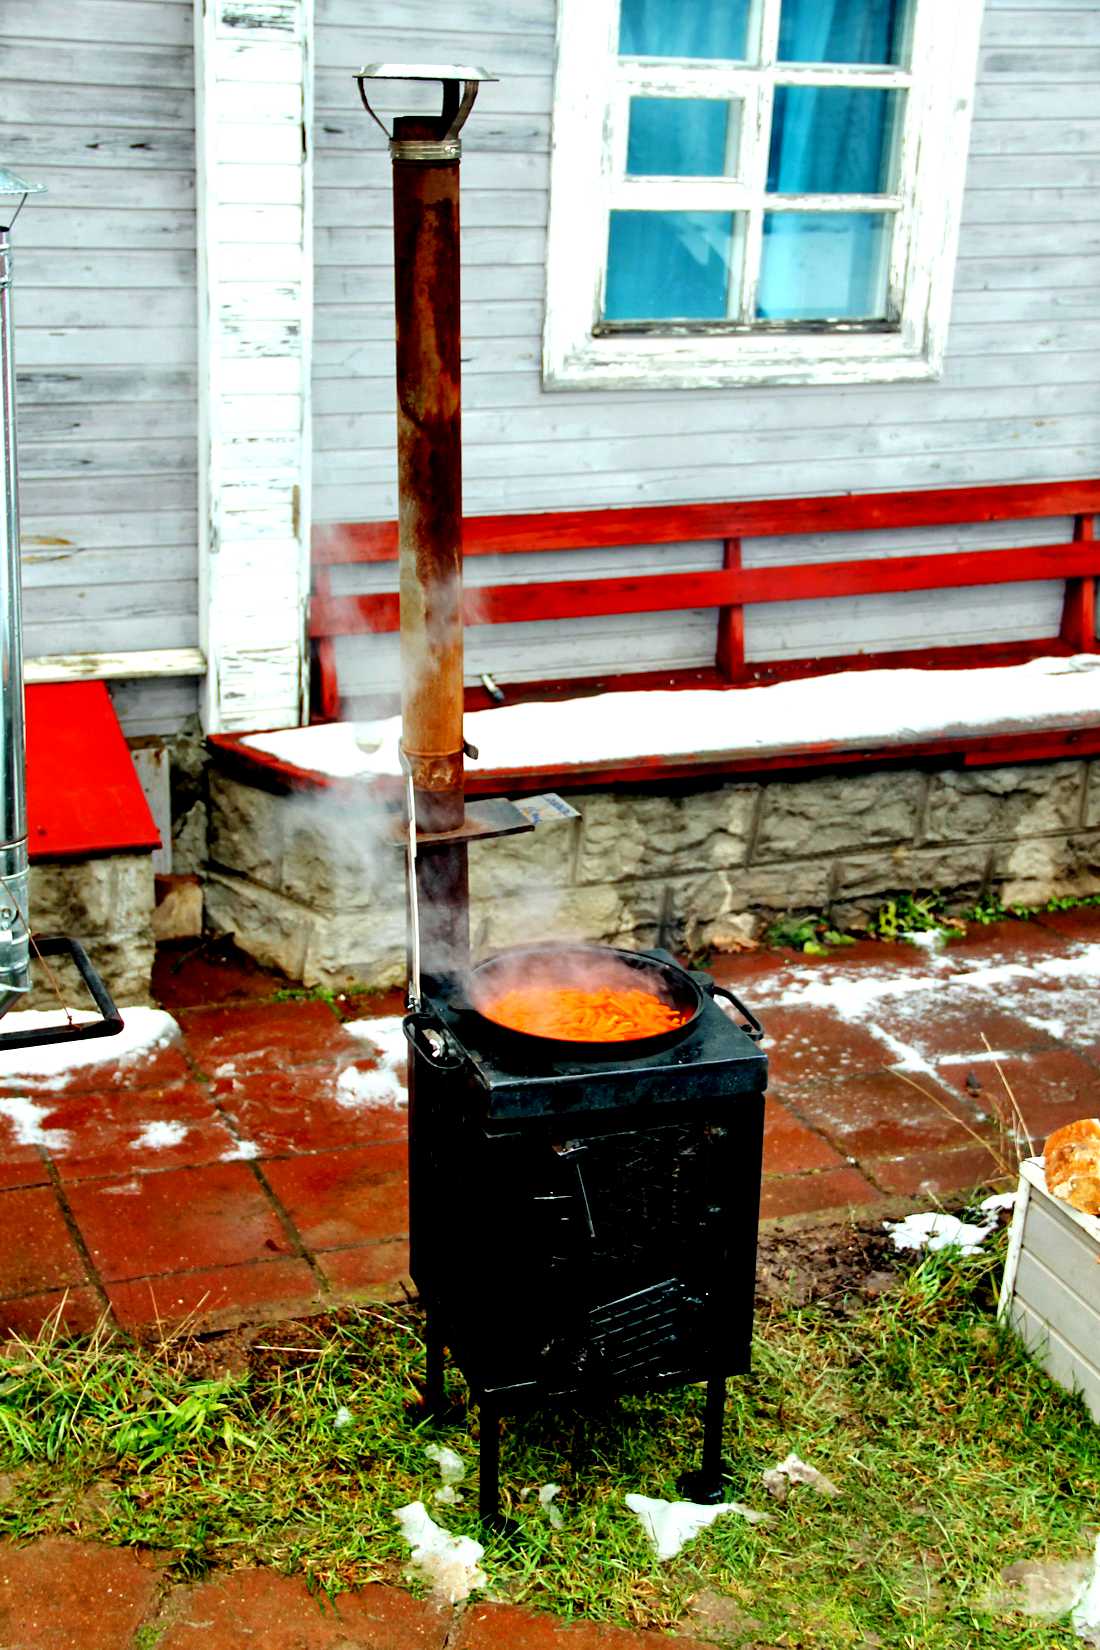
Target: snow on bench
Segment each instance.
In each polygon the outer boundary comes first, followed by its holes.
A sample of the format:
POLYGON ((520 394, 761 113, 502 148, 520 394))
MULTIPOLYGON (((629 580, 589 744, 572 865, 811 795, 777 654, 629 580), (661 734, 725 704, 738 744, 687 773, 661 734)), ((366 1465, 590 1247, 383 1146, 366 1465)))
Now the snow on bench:
MULTIPOLYGON (((558 785, 881 759, 958 754, 970 765, 1100 752, 1100 655, 1082 654, 1036 659, 1020 665, 956 670, 895 669, 845 672, 738 690, 625 691, 553 702, 524 702, 467 714, 465 734, 481 755, 466 771, 469 794, 541 788, 551 779, 558 785)), ((399 775, 400 717, 368 722, 336 722, 218 741, 294 787, 368 781, 389 792, 399 775)))

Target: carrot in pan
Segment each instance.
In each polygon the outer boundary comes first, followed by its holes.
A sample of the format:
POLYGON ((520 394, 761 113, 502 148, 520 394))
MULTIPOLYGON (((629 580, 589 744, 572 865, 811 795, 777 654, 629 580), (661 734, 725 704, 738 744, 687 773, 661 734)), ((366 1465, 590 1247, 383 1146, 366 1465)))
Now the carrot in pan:
POLYGON ((688 1013, 643 989, 607 987, 589 989, 530 986, 507 990, 487 1004, 481 1011, 494 1022, 528 1034, 556 1039, 593 1042, 626 1040, 657 1035, 681 1025, 688 1013))

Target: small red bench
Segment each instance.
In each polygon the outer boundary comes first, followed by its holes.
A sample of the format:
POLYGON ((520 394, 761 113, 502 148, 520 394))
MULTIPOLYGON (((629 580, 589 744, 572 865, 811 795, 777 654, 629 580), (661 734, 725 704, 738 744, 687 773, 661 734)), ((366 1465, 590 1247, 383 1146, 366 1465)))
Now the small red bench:
MULTIPOLYGON (((1095 541, 1094 517, 1100 510, 1100 479, 1036 484, 467 518, 463 528, 471 618, 477 624, 566 621, 589 616, 715 608, 718 616, 714 665, 678 672, 643 670, 624 675, 508 684, 508 701, 571 697, 625 688, 737 688, 836 672, 897 667, 942 668, 1019 664, 1041 656, 1097 652, 1095 582, 1100 573, 1100 544, 1095 541), (744 609, 751 604, 983 586, 1064 578, 1065 593, 1059 637, 763 662, 745 658, 744 609), (1055 544, 748 568, 741 565, 743 539, 1069 517, 1075 522, 1071 539, 1055 544), (722 540, 724 567, 713 571, 629 574, 607 578, 476 586, 478 556, 617 547, 722 540)), ((313 591, 310 616, 316 721, 338 721, 342 707, 334 647, 336 637, 396 631, 400 626, 397 592, 333 595, 329 574, 337 566, 397 561, 397 523, 318 524, 313 531, 313 591)), ((1100 732, 1078 730, 989 738, 985 761, 1039 760, 1100 749, 1100 732)), ((214 740, 223 751, 294 784, 294 768, 251 751, 233 735, 214 740)), ((467 688, 467 710, 490 708, 492 701, 484 687, 467 688)), ((470 791, 493 791, 493 775, 469 771, 470 791)), ((660 752, 644 771, 617 777, 661 778, 660 752)), ((815 760, 847 760, 837 749, 815 760)), ((912 755, 935 753, 939 746, 923 746, 912 755)), ((874 761, 874 753, 860 752, 852 760, 874 761)))

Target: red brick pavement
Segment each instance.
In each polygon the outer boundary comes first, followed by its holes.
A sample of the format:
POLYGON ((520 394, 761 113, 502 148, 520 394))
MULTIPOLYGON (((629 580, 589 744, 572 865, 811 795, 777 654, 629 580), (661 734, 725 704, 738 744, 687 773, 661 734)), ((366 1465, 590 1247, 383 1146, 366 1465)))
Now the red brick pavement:
MULTIPOLYGON (((348 1016, 399 1014, 399 996, 336 1003, 278 998, 281 982, 238 956, 163 953, 154 982, 159 1001, 181 1022, 178 1041, 120 1072, 108 1062, 84 1069, 67 1085, 34 1088, 0 1068, 0 1331, 30 1332, 55 1309, 78 1331, 106 1312, 129 1329, 190 1316, 209 1328, 314 1312, 344 1301, 400 1295, 406 1271, 404 1110, 397 1104, 361 1104, 337 1087, 341 1072, 370 1070, 371 1049, 342 1028, 348 1016)), ((1038 1149, 1050 1127, 1100 1110, 1100 1019, 1094 953, 1100 941, 1100 911, 1089 909, 974 931, 937 958, 915 947, 861 944, 819 959, 764 952, 719 960, 714 971, 752 1003, 768 1025, 771 1078, 765 1141, 764 1218, 838 1216, 851 1208, 887 1210, 901 1199, 953 1196, 994 1179, 995 1113, 1005 1089, 982 1039, 988 1037, 1038 1149)))

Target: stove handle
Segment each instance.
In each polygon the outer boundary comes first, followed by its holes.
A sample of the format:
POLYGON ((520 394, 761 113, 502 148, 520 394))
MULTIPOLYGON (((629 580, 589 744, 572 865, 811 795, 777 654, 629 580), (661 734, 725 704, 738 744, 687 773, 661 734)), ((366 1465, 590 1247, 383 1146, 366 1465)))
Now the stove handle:
POLYGON ((755 1016, 732 991, 711 981, 706 988, 712 998, 722 997, 729 1001, 744 1018, 746 1024, 741 1027, 753 1042, 761 1042, 765 1035, 764 1028, 755 1016))
POLYGON ((449 1074, 461 1070, 465 1062, 465 1057, 455 1046, 445 1029, 430 1012, 420 1010, 406 1014, 402 1023, 406 1038, 415 1053, 436 1072, 449 1074))

